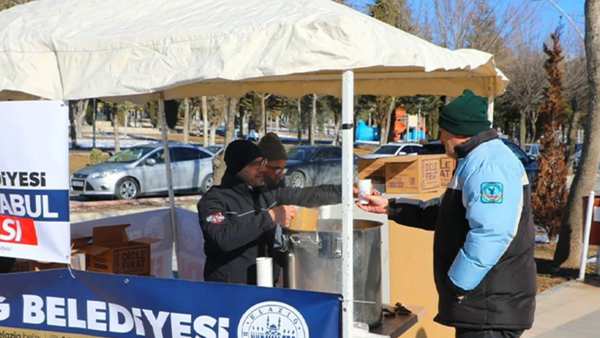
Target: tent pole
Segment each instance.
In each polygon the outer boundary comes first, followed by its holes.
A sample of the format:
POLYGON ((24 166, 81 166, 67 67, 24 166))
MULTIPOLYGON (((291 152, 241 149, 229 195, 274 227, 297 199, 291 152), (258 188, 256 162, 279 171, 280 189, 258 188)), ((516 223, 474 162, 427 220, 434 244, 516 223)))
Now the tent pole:
POLYGON ((158 96, 159 109, 161 116, 161 120, 162 140, 164 152, 168 188, 168 192, 170 211, 170 220, 172 231, 175 248, 176 261, 179 263, 178 254, 179 256, 179 242, 177 229, 175 205, 174 197, 171 162, 170 153, 168 146, 167 131, 166 116, 164 102, 164 93, 159 91, 158 96))
POLYGON ((350 70, 346 70, 342 76, 342 242, 343 254, 342 258, 343 262, 342 271, 343 276, 342 287, 343 304, 342 302, 343 314, 342 337, 349 338, 353 325, 354 314, 353 269, 353 174, 353 137, 354 123, 353 119, 354 101, 354 73, 350 70))

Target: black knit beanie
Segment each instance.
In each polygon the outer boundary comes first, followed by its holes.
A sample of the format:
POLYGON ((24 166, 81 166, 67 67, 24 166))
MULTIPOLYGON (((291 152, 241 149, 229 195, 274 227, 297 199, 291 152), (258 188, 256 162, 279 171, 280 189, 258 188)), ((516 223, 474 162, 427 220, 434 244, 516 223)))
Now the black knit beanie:
POLYGON ((258 144, 264 158, 268 160, 287 160, 288 158, 287 153, 280 139, 276 133, 269 132, 262 138, 258 144))
POLYGON ((244 167, 252 162, 256 159, 263 156, 260 150, 253 142, 242 140, 237 140, 230 143, 225 151, 224 160, 227 167, 225 171, 233 175, 234 175, 241 171, 244 167))
POLYGON ((487 100, 480 96, 475 95, 470 89, 465 89, 462 95, 457 97, 441 110, 438 121, 439 127, 447 131, 456 135, 467 136, 471 136, 490 128, 491 123, 488 119, 487 111, 488 107, 487 100))

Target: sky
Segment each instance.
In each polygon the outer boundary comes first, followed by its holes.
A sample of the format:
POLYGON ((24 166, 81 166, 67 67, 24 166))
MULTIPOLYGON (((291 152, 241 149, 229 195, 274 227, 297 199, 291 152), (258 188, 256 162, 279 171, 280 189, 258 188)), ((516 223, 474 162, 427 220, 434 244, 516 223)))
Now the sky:
MULTIPOLYGON (((498 1, 509 1, 512 3, 521 3, 524 1, 535 1, 540 3, 540 16, 546 18, 543 23, 547 31, 550 32, 556 28, 562 15, 561 11, 551 4, 555 4, 566 13, 579 28, 582 33, 584 33, 584 6, 585 0, 492 0, 489 2, 498 1)), ((406 0, 413 9, 422 8, 433 7, 433 0, 406 0)), ((365 9, 367 4, 373 3, 373 0, 347 0, 357 9, 365 9)), ((565 33, 575 36, 579 36, 577 32, 567 20, 563 19, 565 26, 565 33)))

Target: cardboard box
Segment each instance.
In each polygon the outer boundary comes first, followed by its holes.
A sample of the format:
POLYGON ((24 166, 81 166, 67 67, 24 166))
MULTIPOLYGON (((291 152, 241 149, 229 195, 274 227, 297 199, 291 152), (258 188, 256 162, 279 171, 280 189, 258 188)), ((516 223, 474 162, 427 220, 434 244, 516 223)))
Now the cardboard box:
POLYGON ((389 162, 393 162, 397 161, 400 157, 384 157, 380 158, 372 159, 367 159, 359 158, 357 163, 358 169, 357 179, 371 179, 372 185, 381 184, 385 184, 386 178, 385 164, 389 162))
POLYGON ((445 155, 443 155, 440 159, 440 179, 441 187, 444 188, 448 185, 452 177, 453 172, 456 166, 456 160, 449 157, 445 155))
POLYGON ((130 241, 125 230, 130 224, 124 224, 122 225, 117 225, 97 227, 93 228, 92 244, 84 247, 88 261, 88 270, 92 271, 105 272, 117 274, 137 275, 150 276, 150 245, 155 242, 160 241, 160 239, 146 238, 140 238, 130 241))
MULTIPOLYGON (((16 272, 39 271, 53 269, 67 268, 68 264, 20 259, 16 259, 11 269, 11 272, 16 272)), ((77 235, 71 238, 72 245, 71 246, 71 265, 73 269, 80 270, 86 270, 86 263, 85 252, 79 249, 88 243, 91 237, 79 236, 77 235)))
POLYGON ((395 157, 396 161, 392 162, 385 163, 385 193, 411 194, 433 192, 441 189, 440 176, 440 155, 420 155, 418 156, 407 156, 395 157))
POLYGON ((11 269, 11 272, 18 272, 39 271, 53 269, 68 268, 67 264, 47 262, 43 262, 30 260, 20 259, 16 259, 11 269))
POLYGON ((301 230, 316 231, 316 225, 319 214, 319 209, 315 208, 298 207, 299 209, 294 218, 290 221, 289 228, 293 230, 301 230))

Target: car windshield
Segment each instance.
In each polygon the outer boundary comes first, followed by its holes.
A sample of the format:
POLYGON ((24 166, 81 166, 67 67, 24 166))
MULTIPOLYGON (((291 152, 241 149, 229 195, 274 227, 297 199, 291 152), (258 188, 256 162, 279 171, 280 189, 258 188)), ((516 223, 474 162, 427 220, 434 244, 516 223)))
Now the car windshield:
POLYGON ((423 145, 421 149, 419 151, 420 154, 444 154, 445 152, 445 148, 443 144, 439 143, 433 143, 431 144, 427 144, 423 145))
POLYGON ((223 148, 221 146, 217 146, 215 145, 213 146, 208 146, 204 148, 205 150, 209 151, 214 154, 215 154, 221 149, 223 148))
POLYGON ((395 154, 399 147, 400 146, 395 146, 383 145, 385 146, 380 146, 371 152, 371 154, 395 154))
POLYGON ((308 160, 315 151, 315 148, 290 147, 287 151, 289 161, 290 160, 297 160, 301 161, 308 160))
POLYGON ((134 147, 127 149, 116 154, 115 154, 107 159, 106 162, 119 163, 131 163, 139 160, 147 154, 154 150, 156 148, 144 147, 134 147))

